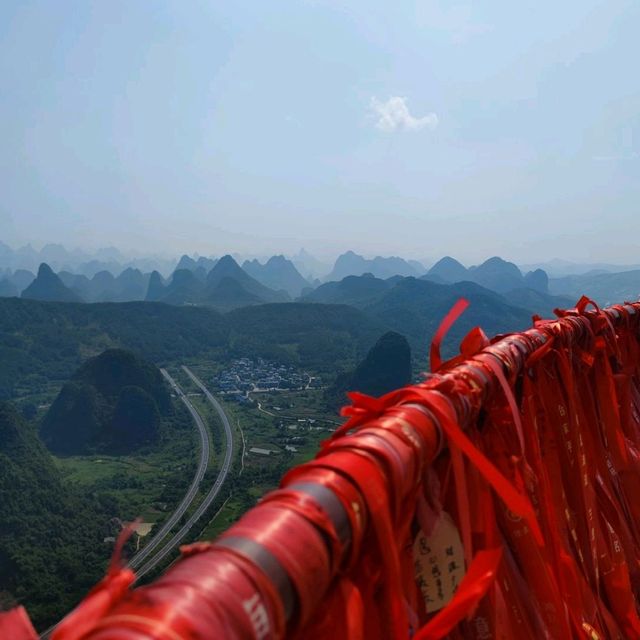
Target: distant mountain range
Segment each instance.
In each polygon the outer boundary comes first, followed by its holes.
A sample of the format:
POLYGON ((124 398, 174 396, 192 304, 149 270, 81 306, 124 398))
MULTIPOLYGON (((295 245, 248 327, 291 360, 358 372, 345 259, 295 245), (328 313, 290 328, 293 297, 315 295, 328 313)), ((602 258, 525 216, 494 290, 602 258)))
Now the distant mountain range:
POLYGON ((360 276, 350 275, 338 281, 325 283, 303 297, 304 301, 311 302, 337 304, 346 304, 361 308, 378 298, 393 286, 392 281, 376 278, 372 273, 366 273, 360 276))
POLYGON ((551 278, 561 278, 573 275, 588 275, 602 273, 620 273, 628 271, 640 270, 640 264, 626 264, 596 263, 578 263, 561 259, 555 259, 545 262, 524 265, 519 265, 523 271, 542 269, 546 271, 551 278))
POLYGON ((144 272, 149 272, 155 269, 166 274, 174 269, 176 261, 162 258, 146 257, 132 258, 124 256, 118 249, 111 247, 99 249, 90 253, 82 250, 69 250, 60 244, 47 244, 40 250, 36 250, 29 244, 17 249, 13 249, 0 241, 0 270, 5 269, 15 271, 20 269, 35 272, 40 264, 44 262, 50 265, 55 272, 66 271, 92 278, 97 272, 106 270, 117 274, 129 267, 138 269, 144 272))
MULTIPOLYGON (((167 278, 159 270, 147 271, 132 267, 115 271, 99 270, 90 276, 68 270, 55 271, 49 263, 41 263, 37 275, 26 269, 0 269, 0 297, 22 296, 40 300, 97 302, 156 301, 177 305, 203 305, 226 311, 244 306, 300 299, 319 302, 329 297, 334 301, 357 305, 404 278, 413 277, 441 284, 472 282, 497 293, 508 294, 510 299, 530 308, 547 305, 548 300, 532 293, 560 296, 562 302, 571 304, 585 293, 602 305, 621 300, 638 298, 640 294, 640 269, 617 272, 599 271, 550 279, 545 269, 537 268, 525 271, 513 263, 496 256, 476 266, 467 267, 451 256, 443 257, 427 270, 420 262, 396 257, 377 257, 370 259, 349 251, 339 256, 332 267, 324 266, 330 272, 320 280, 316 277, 304 277, 299 269, 317 268, 322 264, 303 250, 291 259, 279 254, 263 260, 245 260, 241 266, 232 255, 215 258, 183 255, 176 263, 176 268, 167 278), (348 280, 368 276, 368 282, 348 280), (349 290, 350 283, 357 283, 355 293, 349 290)), ((52 244, 45 253, 60 257, 60 248, 52 244)), ((7 252, 0 243, 0 257, 7 252)), ((561 261, 550 263, 556 268, 561 261)), ((114 255, 107 251, 104 258, 114 255)))
POLYGON ((35 280, 36 276, 34 272, 24 269, 17 269, 14 273, 9 269, 0 275, 0 291, 11 291, 16 292, 6 295, 2 292, 2 297, 9 297, 13 295, 18 296, 35 280))
POLYGON ((383 322, 388 327, 406 336, 420 336, 425 340, 434 332, 442 318, 461 296, 472 302, 470 308, 462 317, 451 332, 451 340, 459 339, 474 326, 480 325, 490 334, 499 333, 506 325, 516 330, 530 325, 531 311, 511 304, 509 298, 470 282, 462 282, 454 284, 439 284, 424 279, 408 278, 381 280, 366 276, 345 278, 341 283, 327 283, 304 299, 319 301, 320 293, 324 294, 321 301, 326 304, 340 302, 352 305, 383 322))
POLYGON ((338 257, 332 270, 323 280, 328 281, 337 281, 351 275, 357 276, 369 273, 379 278, 388 278, 394 276, 421 276, 427 271, 418 261, 407 261, 398 257, 382 257, 378 256, 372 259, 367 259, 350 250, 338 257))
MULTIPOLYGON (((438 261, 424 276, 419 279, 442 285, 448 285, 467 282, 477 284, 490 291, 505 294, 508 300, 518 300, 521 306, 528 309, 536 307, 538 311, 568 302, 568 299, 554 299, 548 295, 548 279, 544 271, 538 270, 523 275, 517 266, 498 257, 491 258, 479 266, 467 268, 452 257, 446 257, 438 261)), ((351 304, 362 308, 401 282, 403 278, 399 276, 380 278, 371 273, 366 273, 361 276, 348 276, 339 281, 327 282, 306 295, 304 299, 309 301, 351 304)))
MULTIPOLYGON (((382 320, 390 327, 406 335, 422 334, 436 328, 429 324, 433 318, 442 318, 459 297, 465 297, 472 303, 468 317, 478 316, 476 322, 490 331, 492 326, 498 331, 495 320, 499 317, 512 319, 516 326, 527 326, 532 314, 551 315, 554 308, 571 306, 575 301, 570 298, 552 295, 524 287, 500 294, 470 281, 463 281, 451 284, 432 281, 429 275, 419 278, 391 278, 383 280, 367 274, 361 276, 349 276, 338 282, 325 283, 304 297, 303 301, 327 304, 347 304, 372 314, 382 320), (440 309, 441 315, 431 316, 435 308, 440 309)), ((467 323, 461 320, 461 328, 467 323)))
MULTIPOLYGON (((542 300, 533 296, 531 292, 560 296, 557 306, 571 306, 583 295, 587 295, 595 300, 602 306, 628 300, 636 300, 640 298, 640 269, 631 269, 618 272, 598 271, 549 279, 547 272, 539 268, 524 273, 514 264, 497 257, 491 258, 479 266, 467 268, 451 257, 446 257, 434 265, 424 277, 440 283, 468 280, 474 282, 494 291, 507 294, 510 299, 521 306, 524 301, 530 308, 542 300), (522 291, 526 289, 530 291, 525 297, 522 291), (519 289, 521 294, 514 294, 519 289)), ((603 267, 614 268, 613 265, 599 265, 603 267)))
POLYGON ((447 256, 438 261, 428 272, 424 277, 435 282, 444 283, 452 283, 464 281, 474 282, 488 289, 501 293, 521 288, 529 288, 544 293, 548 292, 548 278, 546 273, 540 269, 523 274, 515 264, 504 260, 499 257, 492 257, 480 265, 467 268, 452 257, 447 256))
POLYGON ((303 248, 290 258, 296 268, 303 277, 311 282, 322 277, 330 271, 331 267, 330 265, 318 259, 303 248))
POLYGON ((150 276, 137 269, 127 268, 116 277, 110 271, 99 271, 90 279, 82 274, 73 274, 67 271, 63 271, 58 274, 63 283, 70 289, 79 295, 85 302, 122 302, 143 299, 146 293, 150 276))
POLYGON ((237 264, 233 257, 228 255, 217 260, 212 268, 202 276, 198 271, 204 267, 196 264, 191 265, 185 260, 180 261, 187 267, 176 270, 167 285, 162 283, 160 275, 156 272, 152 275, 145 299, 149 301, 156 301, 179 305, 188 304, 211 306, 222 311, 228 311, 239 307, 272 302, 284 302, 290 299, 286 291, 275 291, 258 281, 237 264))
POLYGON ((293 263, 282 255, 277 256, 272 256, 269 260, 262 264, 256 259, 249 261, 245 261, 242 266, 245 271, 262 284, 274 290, 284 290, 292 298, 298 298, 304 290, 311 288, 311 284, 300 274, 293 263))
POLYGON ((198 274, 203 273, 205 275, 217 264, 217 259, 202 257, 194 259, 184 254, 180 259, 175 269, 176 270, 188 270, 198 274))
POLYGON ((549 280, 549 287, 552 292, 565 294, 577 300, 580 296, 585 294, 597 301, 601 306, 605 306, 630 300, 638 300, 640 296, 640 269, 614 273, 597 273, 569 276, 549 280))

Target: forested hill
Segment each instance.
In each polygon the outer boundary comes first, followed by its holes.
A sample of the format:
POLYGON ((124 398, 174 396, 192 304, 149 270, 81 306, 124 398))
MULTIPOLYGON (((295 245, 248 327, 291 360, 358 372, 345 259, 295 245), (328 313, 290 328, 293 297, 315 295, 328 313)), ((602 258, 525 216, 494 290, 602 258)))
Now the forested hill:
POLYGON ((44 417, 40 429, 40 436, 51 451, 58 454, 131 453, 137 449, 154 444, 159 440, 161 416, 171 414, 172 407, 167 386, 159 370, 153 365, 124 349, 110 349, 87 361, 64 386, 44 417))
POLYGON ((11 403, 0 402, 0 518, 0 609, 18 603, 28 605, 29 613, 37 626, 45 626, 57 621, 60 611, 69 610, 102 575, 111 549, 103 543, 104 537, 113 534, 106 528, 108 519, 93 498, 80 497, 63 482, 50 456, 36 435, 34 427, 23 420, 11 403))
MULTIPOLYGON (((331 303, 334 296, 341 302, 345 301, 345 289, 326 289, 324 302, 271 303, 240 308, 223 314, 206 307, 169 305, 157 302, 102 303, 90 304, 48 302, 11 298, 0 299, 0 399, 13 397, 37 389, 45 383, 66 381, 85 360, 110 348, 126 348, 157 365, 203 357, 221 361, 236 357, 260 357, 313 369, 330 377, 338 371, 354 368, 382 334, 391 329, 406 337, 418 361, 426 361, 427 347, 439 323, 458 298, 466 297, 472 305, 454 326, 444 344, 444 355, 452 355, 463 336, 474 326, 481 326, 488 335, 521 330, 530 325, 532 312, 549 313, 545 308, 557 300, 540 293, 534 301, 526 290, 519 296, 520 304, 513 304, 509 298, 470 282, 442 285, 412 277, 388 283, 373 295, 368 286, 366 295, 358 297, 358 307, 331 303)), ((368 285, 372 279, 363 276, 359 279, 368 285)))
POLYGON ((348 371, 338 375, 334 384, 325 391, 325 400, 330 408, 337 411, 348 402, 346 393, 350 391, 356 391, 374 396, 379 396, 410 384, 412 375, 411 349, 405 337, 395 332, 391 331, 384 334, 370 350, 364 360, 352 371, 348 371))
POLYGON ((83 304, 43 302, 12 298, 0 300, 0 398, 8 398, 36 388, 51 381, 62 383, 70 378, 85 360, 109 348, 130 349, 156 365, 196 357, 225 358, 245 355, 262 357, 309 366, 328 373, 340 365, 351 366, 361 358, 385 330, 384 324, 351 307, 335 305, 317 305, 297 303, 270 304, 240 309, 224 315, 209 308, 187 306, 183 307, 147 302, 83 304))

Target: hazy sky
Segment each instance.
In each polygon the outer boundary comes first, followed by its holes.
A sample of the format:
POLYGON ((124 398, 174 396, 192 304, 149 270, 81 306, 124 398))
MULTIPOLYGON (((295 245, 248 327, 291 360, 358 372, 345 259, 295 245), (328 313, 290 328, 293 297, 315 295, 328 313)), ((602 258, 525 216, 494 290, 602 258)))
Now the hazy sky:
POLYGON ((196 0, 51 0, 40 2, 4 0, 0 3, 0 239, 10 244, 55 242, 92 247, 107 245, 170 253, 291 252, 302 246, 323 256, 350 248, 363 252, 435 259, 448 252, 469 263, 496 254, 521 262, 560 257, 637 263, 640 244, 640 4, 637 0, 491 1, 447 2, 388 0, 196 0))

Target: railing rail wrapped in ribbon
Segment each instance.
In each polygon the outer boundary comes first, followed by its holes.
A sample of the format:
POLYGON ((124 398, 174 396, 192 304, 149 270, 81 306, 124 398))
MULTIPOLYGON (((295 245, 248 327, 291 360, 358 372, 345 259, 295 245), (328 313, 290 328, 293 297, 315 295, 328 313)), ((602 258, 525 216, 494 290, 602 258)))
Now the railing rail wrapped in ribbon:
MULTIPOLYGON (((533 329, 490 340, 477 328, 461 344, 461 356, 442 364, 438 346, 446 327, 464 307, 461 302, 433 341, 432 372, 423 382, 377 398, 352 393, 352 405, 343 412, 350 419, 325 443, 315 459, 288 472, 279 486, 215 541, 183 547, 181 559, 154 583, 132 590, 133 573, 114 562, 107 576, 54 631, 53 640, 93 640, 295 638, 341 640, 467 638, 474 639, 639 638, 640 546, 640 303, 629 303, 601 310, 584 297, 573 310, 558 312, 555 320, 534 319, 533 329)), ((16 610, 11 615, 17 627, 26 619, 16 610)))

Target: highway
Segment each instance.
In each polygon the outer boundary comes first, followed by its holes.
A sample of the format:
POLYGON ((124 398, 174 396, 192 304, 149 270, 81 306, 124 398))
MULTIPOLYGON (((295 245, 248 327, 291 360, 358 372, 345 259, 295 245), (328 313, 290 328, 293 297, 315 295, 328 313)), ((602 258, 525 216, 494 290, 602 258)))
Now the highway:
POLYGON ((136 571, 136 580, 140 578, 153 569, 167 557, 181 541, 192 527, 202 516, 217 496, 231 468, 233 445, 233 434, 229 420, 222 407, 201 381, 184 365, 182 368, 191 379, 202 391, 217 413, 224 427, 226 444, 224 459, 221 466, 220 471, 212 487, 202 502, 182 527, 161 550, 136 571))
MULTIPOLYGON (((127 565, 133 570, 159 545, 183 515, 194 500, 207 469, 210 452, 210 443, 207 430, 201 417, 175 381, 165 369, 160 369, 162 374, 175 392, 185 405, 194 419, 200 438, 200 457, 197 470, 193 480, 187 492, 178 507, 145 547, 132 557, 127 565)), ((58 622, 40 634, 40 640, 48 640, 52 632, 58 626, 58 622)), ((176 535, 171 542, 179 538, 184 528, 176 535)), ((143 574, 138 571, 136 575, 138 579, 143 574)), ((145 572, 149 570, 142 568, 145 572)))
POLYGON ((129 562, 129 567, 133 569, 141 564, 149 555, 163 540, 180 519, 194 500, 207 469, 210 453, 210 444, 207 430, 201 417, 175 381, 165 370, 161 368, 161 372, 172 388, 188 409, 197 427, 200 439, 200 457, 196 473, 190 486, 182 501, 177 508, 153 537, 129 562))

